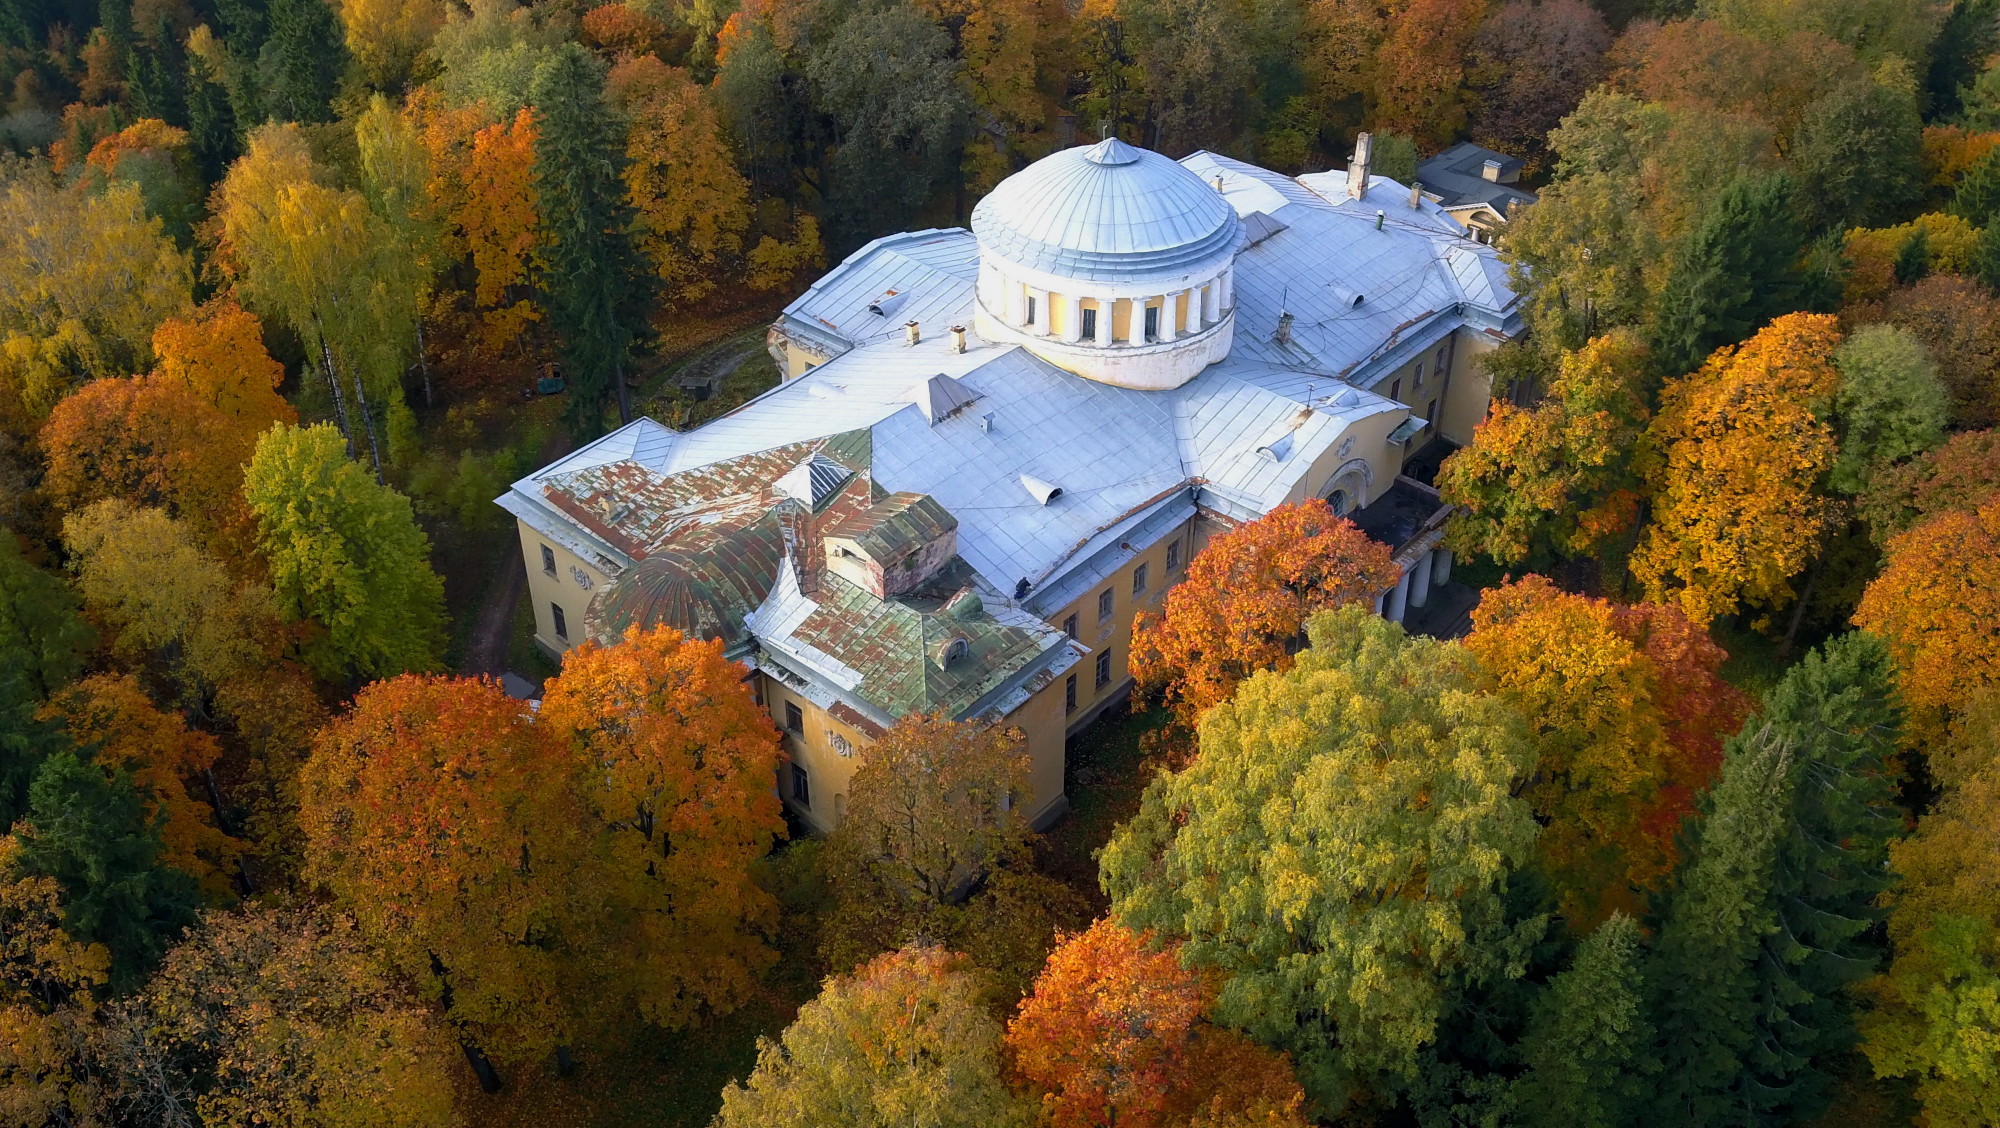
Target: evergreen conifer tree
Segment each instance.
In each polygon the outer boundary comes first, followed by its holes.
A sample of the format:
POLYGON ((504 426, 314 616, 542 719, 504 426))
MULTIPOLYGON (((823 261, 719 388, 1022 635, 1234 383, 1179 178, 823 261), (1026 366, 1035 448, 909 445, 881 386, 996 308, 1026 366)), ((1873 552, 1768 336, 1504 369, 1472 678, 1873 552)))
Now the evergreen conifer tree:
POLYGON ((341 30, 330 5, 323 0, 272 0, 268 14, 269 33, 260 50, 258 68, 263 120, 320 122, 332 120, 331 105, 345 63, 346 51, 341 30))
POLYGON ((112 957, 111 986, 121 992, 139 986, 181 930, 194 921, 198 895, 193 877, 159 863, 164 810, 149 818, 141 794, 125 771, 110 772, 66 746, 47 757, 33 781, 19 859, 26 872, 54 878, 62 887, 66 929, 81 942, 105 944, 112 957))
POLYGON ((226 87, 212 79, 205 64, 191 57, 185 85, 189 143, 204 185, 212 185, 221 179, 230 163, 240 154, 234 109, 226 87))
POLYGON ((1872 902, 1887 882, 1886 844, 1900 829, 1884 764, 1900 722, 1887 650, 1874 637, 1854 633, 1805 658, 1769 696, 1764 711, 1731 742, 1721 777, 1708 800, 1677 887, 1667 904, 1647 974, 1654 1005, 1661 1073, 1647 1123, 1677 1126, 1767 1125, 1813 1115, 1827 1099, 1823 1062, 1854 1043, 1851 1007, 1842 990, 1874 970, 1882 953, 1866 932, 1879 915, 1872 902))
POLYGON ((49 727, 35 720, 36 712, 49 695, 81 673, 83 654, 93 642, 91 631, 78 614, 79 600, 67 584, 25 561, 11 532, 0 527, 0 835, 25 811, 28 787, 38 767, 55 743, 49 727))
POLYGON ((1553 978, 1538 1002, 1520 1049, 1524 1071, 1509 1094, 1516 1121, 1525 1128, 1613 1128, 1630 1123, 1633 1111, 1640 1105, 1658 1063, 1651 1058, 1653 1031, 1645 1011, 1642 935, 1636 920, 1616 914, 1583 940, 1569 969, 1553 978))
POLYGON ((546 271, 543 281, 552 323, 560 336, 566 375, 570 383, 572 421, 593 435, 599 429, 607 395, 615 394, 621 424, 632 417, 622 371, 650 294, 644 268, 629 239, 632 217, 623 182, 624 139, 603 99, 603 77, 593 58, 579 44, 565 44, 537 67, 529 90, 538 118, 534 180, 544 221, 546 271))
POLYGON ((176 126, 188 125, 186 90, 187 60, 179 39, 163 15, 152 30, 151 42, 134 44, 127 57, 126 66, 128 77, 127 97, 129 106, 137 117, 157 119, 176 126))
POLYGON ((1956 189, 1949 211, 1977 227, 1989 227, 1996 212, 2000 212, 2000 147, 1987 152, 1965 172, 1956 189))
POLYGON ((1801 287, 1796 268, 1804 248, 1803 236, 1793 213, 1792 183, 1783 173, 1740 176, 1725 188, 1705 220, 1690 233, 1676 259, 1661 297, 1655 338, 1656 356, 1662 372, 1670 376, 1693 370, 1715 348, 1742 340, 1771 319, 1800 308, 1801 287))

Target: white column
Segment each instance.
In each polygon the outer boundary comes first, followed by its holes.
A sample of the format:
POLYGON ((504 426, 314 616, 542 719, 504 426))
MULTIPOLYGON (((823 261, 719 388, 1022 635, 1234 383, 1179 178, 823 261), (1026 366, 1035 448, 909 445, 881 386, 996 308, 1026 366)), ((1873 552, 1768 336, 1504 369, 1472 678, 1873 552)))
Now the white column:
POLYGON ((1410 607, 1421 608, 1425 606, 1431 588, 1435 550, 1422 558, 1412 570, 1412 579, 1409 601, 1410 607))
POLYGON ((1406 611, 1411 582, 1411 573, 1405 570, 1396 586, 1389 595, 1385 612, 1385 617, 1392 621, 1402 623, 1406 611))
POLYGON ((1184 328, 1177 329, 1176 336, 1192 335, 1201 329, 1198 292, 1196 288, 1191 287, 1182 291, 1175 305, 1184 308, 1184 328))
POLYGON ((1433 566, 1432 579, 1435 584, 1441 585, 1449 582, 1452 559, 1451 550, 1440 548, 1435 551, 1435 561, 1433 566))
POLYGON ((1065 296, 1061 299, 1065 304, 1065 323, 1062 337, 1065 341, 1074 343, 1081 339, 1081 327, 1082 299, 1074 296, 1065 296))
POLYGON ((1220 308, 1225 311, 1233 308, 1233 266, 1225 269, 1219 277, 1220 293, 1218 299, 1220 308))
POLYGON ((1027 320, 1025 326, 1039 335, 1047 335, 1051 312, 1049 308, 1049 291, 1032 287, 1028 292, 1033 305, 1033 317, 1027 320))
POLYGON ((1115 303, 1111 298, 1101 297, 1096 299, 1097 307, 1095 343, 1100 346, 1108 346, 1113 343, 1113 321, 1115 310, 1115 303))
POLYGON ((1220 281, 1218 277, 1209 281, 1202 289, 1202 320, 1204 327, 1217 323, 1220 319, 1220 304, 1219 299, 1220 281))

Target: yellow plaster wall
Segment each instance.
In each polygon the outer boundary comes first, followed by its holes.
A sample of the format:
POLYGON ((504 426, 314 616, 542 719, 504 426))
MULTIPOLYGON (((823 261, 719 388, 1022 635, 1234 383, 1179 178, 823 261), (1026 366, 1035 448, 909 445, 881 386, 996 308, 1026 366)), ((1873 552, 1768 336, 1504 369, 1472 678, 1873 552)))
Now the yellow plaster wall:
POLYGON ((536 643, 553 656, 559 656, 572 646, 584 640, 584 615, 591 597, 609 581, 595 565, 575 555, 517 519, 517 525, 536 621, 536 643), (567 638, 556 636, 552 603, 563 606, 567 638), (552 549, 557 560, 553 576, 544 570, 540 548, 545 545, 552 549), (580 568, 592 586, 587 591, 575 582, 570 571, 572 567, 580 568))
POLYGON ((1440 432, 1448 439, 1463 446, 1471 442, 1474 429, 1484 420, 1489 409, 1492 392, 1492 381, 1479 360, 1499 346, 1498 342, 1485 334, 1466 331, 1458 334, 1458 344, 1451 373, 1450 395, 1441 410, 1440 432))
POLYGON ((1051 625, 1062 630, 1069 615, 1077 616, 1077 637, 1092 652, 1050 687, 1061 710, 1067 677, 1076 677, 1078 703, 1074 712, 1065 714, 1072 721, 1082 717, 1103 699, 1117 692, 1128 679, 1133 618, 1139 611, 1160 612, 1166 589, 1183 577, 1189 560, 1196 549, 1189 522, 1133 556, 1117 572, 1047 618, 1051 625), (1095 685, 1095 665, 1098 654, 1108 649, 1111 655, 1110 679, 1101 690, 1095 685), (1132 576, 1141 562, 1148 565, 1148 591, 1135 598, 1132 592, 1132 576), (1170 576, 1165 569, 1166 545, 1177 539, 1182 545, 1178 567, 1170 576), (1108 619, 1100 621, 1097 610, 1099 594, 1108 588, 1114 592, 1113 610, 1108 619))

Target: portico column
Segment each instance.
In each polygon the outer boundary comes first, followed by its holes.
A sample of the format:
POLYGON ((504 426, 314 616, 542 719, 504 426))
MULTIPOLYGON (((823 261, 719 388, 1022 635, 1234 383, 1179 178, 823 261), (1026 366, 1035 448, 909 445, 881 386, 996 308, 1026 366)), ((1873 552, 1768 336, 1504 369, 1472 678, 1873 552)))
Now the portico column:
POLYGON ((1202 321, 1204 327, 1217 323, 1220 319, 1219 312, 1220 306, 1219 299, 1220 281, 1219 277, 1210 281, 1201 289, 1202 301, 1202 321))
POLYGON ((1430 591, 1433 573, 1434 551, 1425 554, 1412 570, 1412 577, 1409 601, 1409 605, 1414 608, 1421 608, 1425 606, 1430 591))
POLYGON ((1385 612, 1385 617, 1394 622, 1401 623, 1405 616, 1411 584, 1411 572, 1405 571, 1400 577, 1396 586, 1389 595, 1385 612))
POLYGON ((1115 313, 1115 302, 1110 298, 1100 297, 1096 299, 1097 309, 1095 343, 1100 346, 1109 346, 1113 341, 1113 321, 1115 313))
POLYGON ((1445 548, 1440 548, 1435 551, 1435 561, 1433 567, 1432 578, 1434 583, 1440 585, 1449 582, 1450 572, 1452 561, 1452 554, 1450 550, 1445 548))
POLYGON ((1024 327, 1028 328, 1040 335, 1047 335, 1048 327, 1050 323, 1050 312, 1048 307, 1049 293, 1045 289, 1032 288, 1027 292, 1034 313, 1024 321, 1024 327))
POLYGON ((1082 299, 1074 296, 1064 296, 1065 312, 1064 326, 1062 336, 1065 341, 1073 343, 1081 339, 1082 299))
POLYGON ((1221 309, 1226 310, 1233 309, 1233 266, 1224 270, 1219 277, 1219 283, 1221 292, 1218 299, 1221 309))
POLYGON ((1194 334, 1201 329, 1198 295, 1196 288, 1190 287, 1182 291, 1176 304, 1184 308, 1184 320, 1176 335, 1181 336, 1194 334))

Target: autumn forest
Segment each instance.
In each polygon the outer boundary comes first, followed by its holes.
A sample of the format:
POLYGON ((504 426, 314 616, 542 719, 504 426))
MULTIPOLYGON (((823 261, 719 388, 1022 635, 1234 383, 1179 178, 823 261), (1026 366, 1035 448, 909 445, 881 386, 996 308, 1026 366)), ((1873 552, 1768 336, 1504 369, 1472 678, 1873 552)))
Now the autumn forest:
POLYGON ((1052 1128, 1996 1126, 2000 1101, 2000 0, 0 0, 0 1126, 11 1128, 590 1126, 1052 1128), (520 476, 642 414, 685 430, 773 386, 760 328, 827 267, 886 233, 963 225, 980 197, 1038 157, 1113 135, 1177 159, 1204 148, 1291 175, 1343 167, 1361 129, 1374 135, 1375 173, 1409 184, 1421 160, 1466 139, 1522 160, 1527 191, 1497 239, 1523 328, 1484 358, 1493 407, 1433 476, 1473 609, 1453 638, 1410 632, 1373 609, 1399 574, 1389 551, 1319 500, 1286 506, 1212 536, 1132 637, 1133 701, 1069 740, 1066 817, 1037 834, 1013 808, 1030 770, 1017 730, 913 712, 862 753, 837 831, 813 834, 780 803, 781 731, 722 644, 658 627, 544 656, 517 587, 513 522, 491 502, 520 476), (507 692, 502 671, 530 676, 534 706, 507 692), (709 392, 684 376, 728 353, 709 392))

